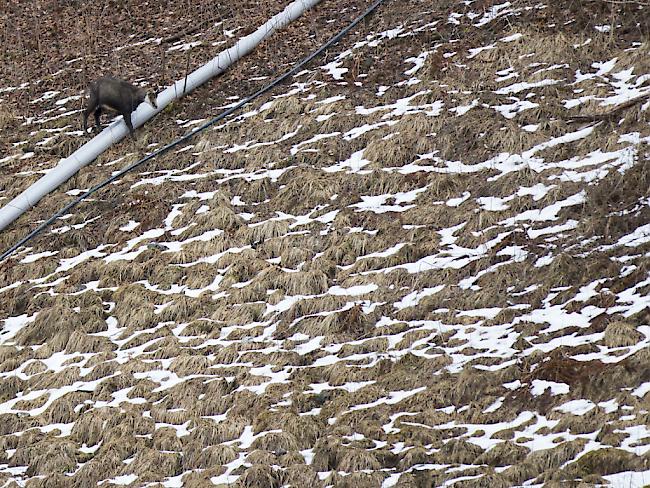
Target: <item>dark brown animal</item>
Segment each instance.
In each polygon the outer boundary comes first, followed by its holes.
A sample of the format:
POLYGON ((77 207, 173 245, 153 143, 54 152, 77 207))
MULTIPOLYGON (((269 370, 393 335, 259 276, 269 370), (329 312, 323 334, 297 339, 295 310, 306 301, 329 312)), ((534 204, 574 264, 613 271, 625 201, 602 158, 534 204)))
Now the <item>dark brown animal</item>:
POLYGON ((132 138, 135 139, 134 131, 131 119, 131 113, 145 100, 155 108, 157 108, 155 97, 150 98, 147 91, 143 88, 134 86, 126 81, 112 77, 103 77, 90 83, 88 88, 89 96, 88 104, 83 114, 83 127, 84 133, 87 133, 87 120, 90 114, 94 111, 95 123, 95 131, 99 131, 100 127, 100 116, 103 111, 108 109, 119 113, 122 115, 132 138))

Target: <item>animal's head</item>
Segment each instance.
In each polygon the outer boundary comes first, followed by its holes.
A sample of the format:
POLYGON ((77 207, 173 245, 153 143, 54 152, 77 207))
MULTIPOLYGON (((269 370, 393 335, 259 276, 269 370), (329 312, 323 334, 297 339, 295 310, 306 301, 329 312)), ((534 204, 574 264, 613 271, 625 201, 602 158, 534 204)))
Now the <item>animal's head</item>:
POLYGON ((139 87, 136 94, 138 102, 138 104, 146 101, 148 103, 152 106, 157 109, 158 107, 156 102, 157 96, 153 91, 149 91, 145 88, 139 87))

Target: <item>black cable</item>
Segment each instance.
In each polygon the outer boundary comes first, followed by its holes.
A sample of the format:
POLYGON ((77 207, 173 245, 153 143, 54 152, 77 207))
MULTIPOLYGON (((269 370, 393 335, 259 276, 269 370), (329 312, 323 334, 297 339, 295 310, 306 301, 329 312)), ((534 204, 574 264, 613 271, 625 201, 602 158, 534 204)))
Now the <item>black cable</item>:
POLYGON ((165 146, 147 155, 138 161, 121 170, 102 182, 94 186, 70 202, 31 232, 0 255, 1 262, 12 254, 20 247, 37 235, 69 210, 88 197, 96 192, 142 164, 166 152, 200 132, 208 128, 275 87, 291 76, 295 74, 306 64, 342 38, 361 21, 375 10, 385 0, 376 0, 371 6, 346 27, 309 55, 303 59, 290 70, 280 76, 264 87, 214 118, 165 146))

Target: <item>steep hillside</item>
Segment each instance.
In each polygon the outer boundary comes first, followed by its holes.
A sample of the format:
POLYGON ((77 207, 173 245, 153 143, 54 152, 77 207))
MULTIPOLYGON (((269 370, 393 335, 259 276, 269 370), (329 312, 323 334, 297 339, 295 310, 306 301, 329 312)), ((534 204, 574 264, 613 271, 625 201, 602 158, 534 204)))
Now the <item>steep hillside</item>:
MULTIPOLYGON (((111 486, 374 487, 643 486, 650 483, 650 264, 650 169, 648 165, 650 86, 649 7, 642 2, 425 1, 388 1, 333 49, 292 80, 238 114, 96 194, 0 266, 0 486, 111 486)), ((257 88, 340 29, 371 2, 327 1, 275 36, 235 68, 139 130, 140 142, 120 144, 0 234, 2 249, 77 194, 133 160, 149 144, 162 144, 257 88)), ((38 153, 7 163, 22 176, 3 174, 3 203, 58 160, 38 153)), ((231 2, 231 25, 248 26, 246 2, 231 2)), ((78 114, 69 114, 61 139, 73 147, 82 139, 72 126, 78 114)), ((7 137, 36 137, 25 124, 7 137)), ((265 11, 260 22, 284 6, 269 1, 265 11)), ((178 42, 203 41, 202 29, 178 42)), ((186 58, 179 56, 174 69, 183 72, 186 58)))

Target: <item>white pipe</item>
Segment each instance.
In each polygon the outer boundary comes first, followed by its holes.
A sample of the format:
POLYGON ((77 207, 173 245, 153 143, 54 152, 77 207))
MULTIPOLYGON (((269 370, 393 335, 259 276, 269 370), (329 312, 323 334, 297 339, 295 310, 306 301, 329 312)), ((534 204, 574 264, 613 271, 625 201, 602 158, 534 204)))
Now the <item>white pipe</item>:
MULTIPOLYGON (((138 127, 162 110, 170 103, 184 95, 213 77, 221 73, 253 49, 276 30, 285 26, 298 17, 308 9, 317 4, 321 0, 295 0, 281 12, 270 19, 251 34, 242 38, 232 47, 222 52, 202 66, 191 73, 186 77, 177 81, 157 95, 157 110, 147 103, 142 103, 132 115, 133 126, 138 127)), ((3 207, 0 211, 0 230, 2 230, 39 201, 44 196, 58 187, 112 145, 122 139, 129 133, 125 122, 121 119, 110 125, 68 157, 62 160, 44 176, 3 207)))

